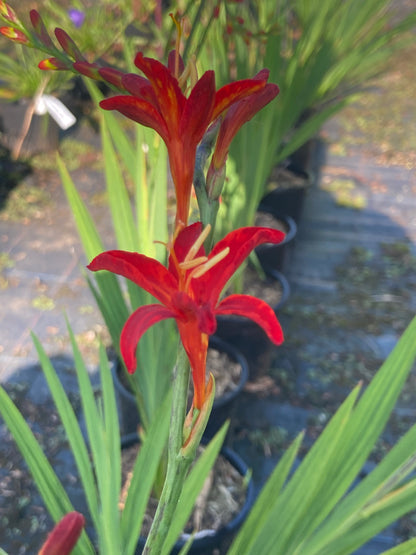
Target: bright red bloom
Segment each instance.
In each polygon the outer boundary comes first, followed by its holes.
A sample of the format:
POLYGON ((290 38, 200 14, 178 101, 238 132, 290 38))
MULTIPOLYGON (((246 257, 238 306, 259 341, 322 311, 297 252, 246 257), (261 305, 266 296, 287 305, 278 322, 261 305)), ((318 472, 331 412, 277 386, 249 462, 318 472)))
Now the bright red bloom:
MULTIPOLYGON (((178 80, 170 66, 166 66, 154 59, 144 57, 142 53, 138 53, 135 59, 135 64, 148 79, 135 74, 127 74, 122 77, 122 85, 129 94, 116 96, 103 101, 99 104, 104 109, 117 110, 124 115, 141 124, 155 129, 167 145, 172 176, 176 191, 177 203, 177 222, 185 226, 188 220, 189 206, 197 145, 201 140, 210 123, 234 103, 255 93, 264 88, 265 82, 259 79, 248 79, 231 83, 216 91, 214 71, 208 71, 198 80, 187 97, 183 94, 178 80)), ((106 79, 106 70, 100 71, 101 76, 106 79)))
POLYGON ((82 514, 74 511, 65 515, 55 526, 49 535, 46 541, 37 555, 69 555, 75 546, 81 534, 85 524, 85 520, 82 514))
POLYGON ((168 269, 156 260, 141 254, 123 251, 108 251, 97 256, 88 267, 92 271, 107 270, 126 277, 153 295, 162 304, 152 304, 138 308, 128 319, 121 334, 120 345, 123 358, 130 374, 136 370, 136 350, 139 340, 149 327, 163 319, 175 318, 183 344, 191 365, 194 388, 194 408, 201 409, 205 399, 205 371, 208 337, 216 331, 216 316, 228 314, 243 316, 251 319, 261 326, 273 343, 279 344, 284 340, 280 325, 272 308, 263 301, 249 295, 231 295, 220 301, 220 294, 229 279, 253 249, 262 243, 280 243, 285 236, 282 232, 268 228, 254 227, 241 228, 230 233, 216 244, 209 255, 205 257, 203 243, 209 231, 209 225, 202 231, 202 224, 198 222, 183 229, 179 233, 170 252, 168 269))

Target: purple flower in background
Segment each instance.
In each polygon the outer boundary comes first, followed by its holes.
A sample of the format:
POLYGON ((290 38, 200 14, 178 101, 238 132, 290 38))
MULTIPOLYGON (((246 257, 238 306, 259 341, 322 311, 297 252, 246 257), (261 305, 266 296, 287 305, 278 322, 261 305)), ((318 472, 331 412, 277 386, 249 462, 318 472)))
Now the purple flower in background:
POLYGON ((85 19, 85 13, 79 10, 72 8, 68 10, 68 13, 69 17, 76 28, 80 28, 83 24, 85 19))

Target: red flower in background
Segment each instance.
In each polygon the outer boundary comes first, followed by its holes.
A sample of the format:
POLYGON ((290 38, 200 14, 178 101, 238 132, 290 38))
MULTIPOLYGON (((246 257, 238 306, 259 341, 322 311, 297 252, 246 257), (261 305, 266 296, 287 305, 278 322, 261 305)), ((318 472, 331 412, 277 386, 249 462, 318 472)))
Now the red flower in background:
MULTIPOLYGON (((182 91, 178 79, 175 75, 182 61, 173 68, 175 64, 169 63, 167 67, 155 59, 144 57, 142 53, 138 53, 135 59, 135 64, 147 78, 134 74, 117 75, 124 89, 130 94, 114 96, 99 103, 101 107, 108 110, 116 110, 131 119, 141 124, 155 129, 167 146, 172 177, 175 186, 177 201, 177 224, 186 225, 188 219, 189 207, 197 146, 212 121, 238 101, 262 90, 265 86, 265 81, 258 79, 250 79, 238 81, 228 84, 216 91, 214 71, 206 71, 192 88, 188 98, 182 91)), ((107 75, 107 70, 99 70, 100 75, 105 79, 107 75)))
POLYGON ((85 522, 83 515, 75 511, 73 511, 65 515, 55 526, 49 535, 46 541, 37 555, 69 555, 75 546, 84 528, 85 522))
POLYGON ((152 304, 138 308, 128 319, 122 331, 120 345, 123 358, 130 374, 136 370, 136 350, 139 340, 149 327, 163 319, 175 318, 183 344, 190 362, 194 387, 194 407, 200 410, 204 403, 206 391, 206 359, 209 336, 216 331, 216 315, 231 314, 248 317, 261 326, 273 343, 280 344, 283 340, 282 330, 274 312, 266 302, 251 296, 236 294, 220 300, 220 294, 229 279, 253 249, 262 243, 280 243, 285 236, 282 232, 268 228, 248 227, 233 231, 216 244, 209 255, 205 256, 203 243, 209 232, 209 225, 202 232, 202 223, 195 223, 180 231, 170 251, 168 269, 156 260, 137 253, 116 250, 105 252, 97 256, 87 267, 92 271, 107 270, 126 277, 153 295, 162 304, 152 304))

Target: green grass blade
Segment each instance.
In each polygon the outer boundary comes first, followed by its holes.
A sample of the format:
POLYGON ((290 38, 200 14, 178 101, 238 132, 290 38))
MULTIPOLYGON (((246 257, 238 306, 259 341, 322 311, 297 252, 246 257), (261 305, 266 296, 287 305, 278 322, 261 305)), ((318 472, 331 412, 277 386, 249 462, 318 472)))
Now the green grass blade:
MULTIPOLYGON (((120 551, 120 532, 118 514, 118 508, 119 476, 111 473, 117 470, 111 463, 115 455, 108 450, 113 445, 108 445, 108 431, 105 427, 105 414, 100 398, 97 405, 93 388, 86 368, 71 328, 68 326, 78 380, 82 409, 84 414, 90 450, 92 457, 92 465, 97 486, 97 493, 98 515, 95 523, 99 545, 99 551, 103 553, 116 553, 120 551), (117 488, 116 494, 113 489, 117 488)), ((109 390, 108 377, 104 377, 106 402, 112 406, 115 401, 109 401, 108 396, 112 394, 109 390)), ((100 361, 103 362, 104 355, 102 351, 100 361)), ((102 376, 105 369, 101 369, 102 376)), ((120 451, 119 444, 116 450, 120 451)), ((117 425, 117 416, 116 421, 113 425, 117 425)))
POLYGON ((161 406, 149 429, 146 433, 146 437, 140 448, 139 454, 136 460, 126 502, 121 517, 121 530, 124 547, 124 555, 133 555, 140 535, 141 526, 148 500, 158 469, 161 457, 164 452, 168 436, 172 395, 170 393, 164 402, 161 406))
POLYGON ((90 261, 101 252, 105 250, 99 234, 93 220, 79 194, 67 169, 62 159, 58 156, 57 159, 57 164, 60 175, 66 196, 72 212, 77 228, 87 259, 90 261))
MULTIPOLYGON (((356 388, 344 402, 332 418, 324 431, 304 459, 272 508, 269 512, 261 530, 259 529, 248 553, 252 554, 273 552, 277 555, 292 552, 288 547, 298 536, 303 537, 300 531, 305 525, 305 521, 309 524, 310 519, 314 519, 315 515, 311 514, 312 510, 322 512, 326 507, 317 507, 317 500, 322 496, 329 483, 328 475, 337 459, 337 454, 343 439, 346 428, 351 419, 353 408, 359 393, 359 388, 356 388)), ((348 487, 350 481, 343 480, 344 488, 348 487)))
MULTIPOLYGON (((319 529, 312 539, 307 544, 309 552, 317 554, 331 553, 337 543, 344 540, 356 526, 362 512, 368 511, 370 507, 375 507, 381 500, 390 495, 390 492, 399 487, 416 466, 416 426, 413 426, 398 443, 366 478, 360 482, 348 496, 344 498, 335 510, 319 529)), ((414 501, 416 507, 416 497, 414 501)))
POLYGON ((101 134, 103 145, 103 152, 105 164, 105 176, 108 194, 108 201, 111 212, 114 231, 118 246, 118 248, 132 251, 136 251, 138 246, 137 233, 133 216, 131 203, 117 155, 113 145, 114 137, 111 136, 104 117, 101 117, 101 134))
POLYGON ((122 539, 120 527, 120 515, 118 506, 121 487, 121 454, 119 424, 114 387, 108 360, 104 348, 101 344, 99 357, 100 363, 100 372, 102 391, 102 407, 101 415, 103 427, 102 446, 104 457, 104 463, 100 468, 103 473, 98 479, 102 510, 102 521, 105 528, 106 543, 101 552, 116 553, 121 552, 122 539))
MULTIPOLYGON (((0 385, 0 412, 22 455, 33 477, 35 483, 42 497, 46 507, 53 520, 57 522, 66 514, 74 509, 63 487, 40 447, 35 437, 21 414, 2 387, 0 385)), ((85 532, 83 532, 77 545, 75 554, 89 555, 94 554, 94 550, 85 532)))
POLYGON ((271 508, 275 504, 287 478, 301 444, 304 434, 300 434, 284 454, 260 493, 247 519, 240 530, 229 550, 227 555, 238 555, 249 549, 250 544, 255 537, 257 531, 261 529, 267 519, 267 515, 271 508))
MULTIPOLYGON (((93 287, 92 281, 87 278, 90 287, 96 299, 97 303, 112 337, 114 344, 118 346, 119 337, 122 328, 129 315, 129 311, 122 293, 120 285, 116 276, 108 272, 99 272, 93 275, 98 288, 93 287)), ((71 209, 87 260, 91 260, 105 249, 93 220, 74 184, 68 171, 61 159, 58 156, 58 167, 66 196, 71 209)))
POLYGON ((413 538, 400 544, 384 552, 380 555, 414 555, 416 552, 416 538, 413 538))
MULTIPOLYGON (((104 118, 110 134, 122 158, 124 163, 132 178, 136 175, 136 153, 131 140, 113 113, 106 111, 100 111, 100 115, 104 118)), ((96 105, 104 98, 95 83, 89 79, 85 78, 83 80, 91 97, 96 105)))
POLYGON ((50 360, 47 356, 38 338, 32 333, 32 337, 42 368, 43 372, 62 423, 77 466, 85 494, 91 516, 95 525, 98 523, 98 505, 94 475, 92 471, 88 451, 74 411, 62 385, 50 360))

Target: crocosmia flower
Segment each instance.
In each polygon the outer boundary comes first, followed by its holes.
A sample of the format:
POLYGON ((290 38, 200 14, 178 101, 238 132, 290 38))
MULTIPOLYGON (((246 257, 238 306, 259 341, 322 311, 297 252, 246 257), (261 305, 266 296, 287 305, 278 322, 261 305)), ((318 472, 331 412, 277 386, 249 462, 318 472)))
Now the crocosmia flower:
POLYGON ((181 339, 190 362, 194 388, 193 406, 197 409, 202 408, 206 395, 206 359, 209 336, 216 331, 216 316, 232 314, 249 318, 260 325, 273 343, 280 344, 283 340, 282 329, 272 308, 265 302, 252 296, 237 294, 231 295, 221 300, 220 295, 227 282, 253 249, 263 243, 280 243, 285 236, 282 232, 268 228, 248 227, 232 231, 216 244, 209 255, 205 255, 203 244, 210 231, 210 225, 203 230, 199 222, 186 227, 179 232, 170 249, 168 268, 156 260, 138 253, 115 250, 102 253, 93 260, 88 267, 91 271, 108 270, 129 279, 154 296, 160 303, 139 307, 128 319, 122 331, 120 342, 121 353, 130 374, 136 370, 136 351, 139 340, 151 326, 164 319, 175 318, 181 339))
MULTIPOLYGON (((176 63, 170 62, 167 67, 155 59, 144 57, 142 53, 138 53, 135 59, 135 64, 147 78, 134 74, 125 74, 120 80, 128 94, 116 96, 100 102, 101 107, 108 110, 116 110, 138 123, 155 129, 167 145, 172 178, 175 186, 177 201, 177 213, 176 220, 178 224, 187 225, 190 199, 197 146, 211 123, 234 103, 255 93, 265 87, 265 81, 260 79, 250 79, 233 82, 216 91, 214 71, 207 71, 196 82, 187 97, 182 91, 179 73, 183 68, 183 63, 177 56, 176 63)), ((107 69, 99 71, 103 78, 107 77, 107 69)))

